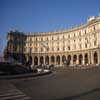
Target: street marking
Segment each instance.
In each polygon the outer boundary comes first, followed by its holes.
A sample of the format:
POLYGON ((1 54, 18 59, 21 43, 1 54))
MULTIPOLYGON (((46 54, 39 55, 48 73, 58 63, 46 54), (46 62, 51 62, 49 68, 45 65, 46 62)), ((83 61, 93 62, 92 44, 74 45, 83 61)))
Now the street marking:
POLYGON ((32 100, 31 97, 29 97, 25 94, 19 90, 13 85, 8 83, 7 85, 5 84, 0 85, 2 86, 0 90, 0 100, 32 100))

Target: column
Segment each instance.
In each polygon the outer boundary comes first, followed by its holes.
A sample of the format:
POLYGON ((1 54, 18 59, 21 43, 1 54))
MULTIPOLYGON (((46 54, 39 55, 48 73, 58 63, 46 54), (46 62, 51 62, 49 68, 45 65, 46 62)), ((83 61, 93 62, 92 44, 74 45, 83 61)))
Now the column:
POLYGON ((99 49, 97 53, 98 55, 98 64, 100 64, 100 51, 99 49))
POLYGON ((90 64, 92 64, 92 62, 91 51, 89 52, 90 56, 90 64))
POLYGON ((34 65, 34 56, 32 54, 32 65, 34 65))
POLYGON ((43 56, 44 62, 43 60, 43 64, 46 64, 45 60, 46 62, 45 57, 46 56, 43 56))
POLYGON ((56 56, 53 57, 55 57, 55 61, 54 64, 56 65, 57 64, 56 61, 56 56))
POLYGON ((79 55, 77 55, 77 59, 76 64, 79 64, 79 55))
POLYGON ((49 56, 49 65, 51 65, 51 56, 49 56))
POLYGON ((63 65, 62 60, 62 56, 60 56, 60 65, 62 66, 63 65))
POLYGON ((83 57, 82 64, 85 65, 85 57, 84 56, 86 55, 82 54, 83 57))
POLYGON ((73 55, 71 55, 71 60, 70 64, 73 65, 73 55))
POLYGON ((88 64, 90 64, 90 58, 91 60, 90 53, 90 52, 88 52, 88 64))
POLYGON ((93 57, 94 53, 93 50, 92 52, 91 50, 91 64, 94 64, 94 55, 93 57))
POLYGON ((40 65, 40 57, 38 55, 38 65, 40 65))

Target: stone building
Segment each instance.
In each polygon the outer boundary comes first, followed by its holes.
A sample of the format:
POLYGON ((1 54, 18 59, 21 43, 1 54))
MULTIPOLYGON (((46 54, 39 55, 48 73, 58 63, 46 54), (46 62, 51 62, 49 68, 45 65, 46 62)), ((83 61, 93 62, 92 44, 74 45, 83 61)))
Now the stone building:
POLYGON ((7 43, 6 47, 4 51, 4 58, 7 59, 10 57, 14 58, 16 60, 21 61, 22 59, 23 54, 24 56, 24 49, 26 37, 22 32, 18 32, 17 30, 13 31, 8 32, 7 37, 7 43))
MULTIPOLYGON (((64 64, 68 62, 71 65, 76 64, 83 65, 96 64, 100 64, 100 38, 99 40, 100 34, 100 17, 93 17, 95 16, 88 18, 87 22, 84 24, 67 30, 63 30, 55 32, 51 32, 35 33, 30 33, 24 34, 23 38, 25 38, 24 45, 25 46, 22 46, 23 51, 25 55, 29 55, 28 54, 32 56, 32 60, 34 65, 47 64, 52 64, 59 65, 59 66, 64 64)), ((15 35, 12 36, 15 37, 15 35)))

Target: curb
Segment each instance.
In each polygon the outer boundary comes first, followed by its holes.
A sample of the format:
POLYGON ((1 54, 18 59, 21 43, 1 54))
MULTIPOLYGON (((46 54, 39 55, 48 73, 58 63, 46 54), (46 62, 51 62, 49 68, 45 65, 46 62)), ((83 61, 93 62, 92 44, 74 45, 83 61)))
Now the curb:
POLYGON ((50 74, 53 72, 51 71, 47 71, 49 72, 44 72, 38 73, 34 74, 36 73, 31 73, 19 75, 12 75, 4 76, 0 76, 0 79, 19 79, 32 77, 36 77, 50 74))

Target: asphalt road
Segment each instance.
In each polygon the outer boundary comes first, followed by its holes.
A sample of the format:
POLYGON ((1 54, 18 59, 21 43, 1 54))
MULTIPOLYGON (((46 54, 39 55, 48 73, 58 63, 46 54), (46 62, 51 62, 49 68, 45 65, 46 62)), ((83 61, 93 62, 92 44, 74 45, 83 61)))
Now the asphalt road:
POLYGON ((100 69, 95 69, 95 70, 77 71, 65 71, 65 70, 53 72, 52 74, 44 76, 34 77, 36 78, 31 78, 16 80, 9 80, 9 83, 13 85, 20 91, 26 95, 27 97, 31 97, 32 99, 33 100, 100 100, 100 69))
POLYGON ((23 92, 28 96, 32 98, 32 100, 100 100, 100 69, 92 70, 93 71, 89 70, 85 71, 65 71, 65 70, 54 72, 53 74, 40 77, 26 79, 20 80, 15 80, 10 82, 15 85, 17 88, 23 92))

